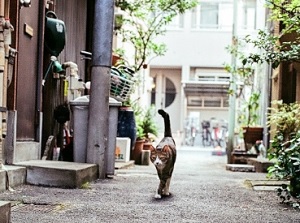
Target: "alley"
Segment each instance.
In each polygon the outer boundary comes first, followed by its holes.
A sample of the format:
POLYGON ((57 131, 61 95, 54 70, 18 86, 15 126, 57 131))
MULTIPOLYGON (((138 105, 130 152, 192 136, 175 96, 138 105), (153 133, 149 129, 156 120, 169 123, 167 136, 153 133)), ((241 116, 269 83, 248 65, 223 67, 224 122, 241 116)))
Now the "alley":
POLYGON ((300 222, 300 212, 288 208, 280 204, 275 192, 271 191, 255 191, 243 184, 246 179, 265 179, 265 174, 255 173, 229 172, 225 170, 226 156, 212 156, 212 148, 188 147, 178 148, 178 157, 170 189, 172 193, 170 197, 159 200, 153 198, 158 182, 154 166, 136 166, 126 169, 117 170, 114 179, 99 180, 88 185, 83 189, 65 189, 41 187, 25 185, 17 188, 12 192, 5 192, 0 194, 0 200, 12 200, 15 205, 12 209, 12 223, 29 223, 36 222, 43 223, 50 222, 71 223, 115 222, 119 223, 140 222, 188 222, 245 223, 251 222, 293 223, 300 222))

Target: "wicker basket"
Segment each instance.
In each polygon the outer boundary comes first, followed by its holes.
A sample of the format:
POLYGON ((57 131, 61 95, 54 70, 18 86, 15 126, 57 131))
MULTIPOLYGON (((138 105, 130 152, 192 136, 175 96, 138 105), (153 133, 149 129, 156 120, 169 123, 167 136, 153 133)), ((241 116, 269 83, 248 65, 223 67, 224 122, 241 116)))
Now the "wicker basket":
POLYGON ((132 88, 135 81, 128 79, 131 78, 133 77, 131 76, 126 73, 120 71, 120 69, 114 68, 112 68, 111 71, 110 91, 110 97, 112 97, 119 101, 126 101, 129 97, 132 91, 132 88))

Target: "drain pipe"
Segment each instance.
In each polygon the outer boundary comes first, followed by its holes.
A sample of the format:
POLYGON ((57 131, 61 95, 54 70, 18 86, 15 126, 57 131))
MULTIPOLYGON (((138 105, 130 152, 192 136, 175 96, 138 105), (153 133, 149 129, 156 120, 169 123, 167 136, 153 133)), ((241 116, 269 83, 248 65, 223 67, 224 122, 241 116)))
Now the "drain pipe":
POLYGON ((4 45, 5 59, 3 80, 3 100, 2 105, 5 109, 4 117, 2 117, 2 137, 5 138, 7 133, 7 97, 8 79, 8 75, 9 59, 10 53, 13 53, 14 49, 11 49, 10 44, 11 46, 11 32, 15 30, 14 29, 10 22, 9 17, 9 8, 10 0, 6 1, 5 10, 5 14, 4 33, 3 31, 4 37, 4 45))
POLYGON ((5 17, 4 19, 5 13, 4 15, 5 7, 5 0, 0 0, 0 118, 1 122, 0 127, 0 169, 2 169, 3 157, 3 149, 4 143, 2 125, 2 121, 3 115, 6 111, 6 109, 3 105, 3 94, 4 74, 5 58, 4 39, 4 31, 5 17))
POLYGON ((4 169, 6 176, 6 189, 13 191, 13 190, 10 186, 8 172, 3 163, 4 141, 7 131, 7 127, 6 123, 7 119, 7 98, 8 76, 8 60, 10 51, 11 37, 11 31, 13 30, 13 26, 11 25, 9 20, 10 0, 0 0, 0 118, 1 122, 0 127, 0 169, 4 169))

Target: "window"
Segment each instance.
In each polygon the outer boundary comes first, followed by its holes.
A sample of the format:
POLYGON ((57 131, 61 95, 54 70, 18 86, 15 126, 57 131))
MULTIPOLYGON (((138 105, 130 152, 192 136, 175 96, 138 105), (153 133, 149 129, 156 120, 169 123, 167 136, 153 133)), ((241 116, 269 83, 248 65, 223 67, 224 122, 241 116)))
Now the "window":
POLYGON ((242 14, 239 16, 241 24, 238 25, 243 29, 255 29, 256 27, 256 0, 243 0, 240 2, 240 6, 242 14))
POLYGON ((222 2, 212 1, 214 2, 208 1, 201 1, 201 2, 198 7, 194 8, 192 11, 192 28, 209 29, 229 29, 232 27, 233 11, 233 6, 232 2, 222 2))
MULTIPOLYGON (((176 96, 176 88, 173 82, 168 78, 166 78, 165 81, 166 81, 165 90, 165 107, 167 107, 171 105, 174 101, 176 96)), ((156 87, 154 86, 151 91, 151 105, 155 105, 156 95, 156 87)), ((155 79, 154 77, 153 82, 156 83, 156 78, 155 79)))
POLYGON ((221 107, 222 103, 221 105, 221 98, 208 98, 204 100, 204 107, 221 107))
POLYGON ((176 95, 176 89, 174 83, 168 78, 166 78, 165 98, 165 107, 167 107, 171 105, 175 99, 176 95))
POLYGON ((200 6, 200 28, 211 28, 215 29, 218 28, 218 18, 219 14, 218 13, 219 5, 216 3, 202 3, 200 6))
POLYGON ((154 76, 153 80, 153 84, 154 83, 152 88, 151 91, 151 105, 155 105, 156 95, 156 79, 154 76))
MULTIPOLYGON (((224 1, 202 0, 199 5, 192 10, 192 28, 197 29, 215 29, 228 30, 232 29, 233 21, 233 1, 229 1, 223 0, 224 1)), ((238 0, 238 22, 237 26, 241 29, 255 29, 256 19, 256 0, 238 0)))

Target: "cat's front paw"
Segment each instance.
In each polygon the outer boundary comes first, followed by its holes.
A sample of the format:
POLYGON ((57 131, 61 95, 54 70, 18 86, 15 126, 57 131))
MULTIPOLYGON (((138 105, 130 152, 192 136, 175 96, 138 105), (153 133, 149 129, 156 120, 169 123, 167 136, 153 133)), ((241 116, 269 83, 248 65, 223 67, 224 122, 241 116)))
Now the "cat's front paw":
POLYGON ((155 194, 154 198, 155 197, 157 199, 161 199, 161 195, 159 194, 155 194))

